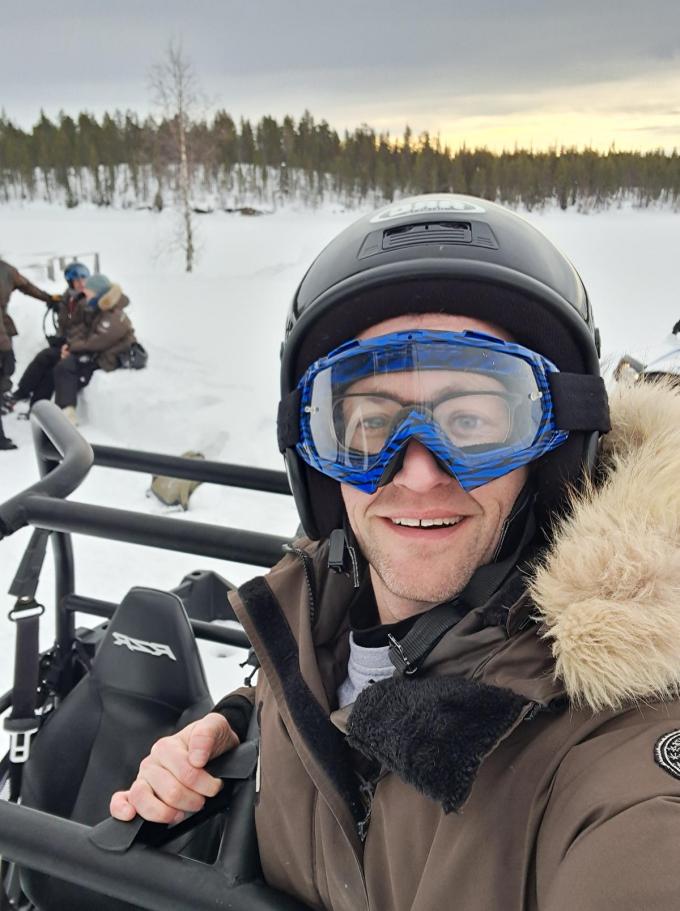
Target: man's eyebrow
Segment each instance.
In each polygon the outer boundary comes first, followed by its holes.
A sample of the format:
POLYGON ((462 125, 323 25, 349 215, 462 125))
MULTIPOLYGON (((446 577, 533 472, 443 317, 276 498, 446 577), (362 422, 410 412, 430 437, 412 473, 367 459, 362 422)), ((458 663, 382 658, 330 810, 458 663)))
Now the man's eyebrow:
MULTIPOLYGON (((426 402, 434 402, 438 403, 442 400, 459 395, 474 395, 487 394, 508 395, 508 390, 499 383, 498 388, 468 388, 450 384, 439 389, 428 398, 426 402)), ((349 397, 384 398, 405 405, 418 401, 425 401, 421 398, 416 400, 412 398, 407 400, 390 391, 377 389, 368 391, 349 391, 343 394, 340 398, 349 397)))
MULTIPOLYGON (((491 382, 493 386, 485 388, 476 388, 466 383, 462 384, 453 380, 449 380, 436 391, 444 393, 451 391, 451 393, 468 392, 505 391, 506 387, 500 380, 490 376, 481 374, 465 373, 462 370, 460 375, 483 382, 491 382)), ((354 391, 350 385, 344 395, 375 395, 387 397, 396 397, 394 391, 390 389, 384 389, 380 387, 373 389, 363 389, 354 391)), ((363 378, 356 381, 353 385, 364 382, 367 378, 363 378)))

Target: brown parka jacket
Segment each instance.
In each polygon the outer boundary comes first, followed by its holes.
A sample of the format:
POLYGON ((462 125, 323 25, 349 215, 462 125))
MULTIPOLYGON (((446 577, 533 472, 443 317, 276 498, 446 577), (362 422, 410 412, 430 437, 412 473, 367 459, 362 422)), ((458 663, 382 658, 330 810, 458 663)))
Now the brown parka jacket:
POLYGON ((262 663, 256 689, 228 697, 219 708, 228 716, 244 695, 256 703, 262 729, 255 824, 266 881, 316 908, 343 911, 663 911, 680 906, 680 430, 680 394, 642 384, 612 394, 613 430, 602 446, 602 481, 579 498, 529 585, 513 572, 490 602, 471 611, 442 637, 416 676, 396 676, 367 687, 350 709, 337 712, 336 690, 347 672, 350 582, 326 570, 327 546, 300 541, 268 575, 246 584, 232 600, 262 663), (377 760, 379 774, 361 782, 359 753, 377 760))
POLYGON ((79 325, 84 322, 88 312, 87 303, 82 293, 76 292, 69 288, 63 295, 56 310, 56 334, 68 343, 79 325))
POLYGON ((129 305, 129 299, 123 293, 119 285, 113 284, 109 291, 101 296, 95 309, 85 310, 84 318, 76 325, 72 327, 68 342, 71 353, 75 355, 86 353, 96 355, 98 366, 106 372, 114 370, 119 366, 118 355, 127 351, 136 340, 132 323, 123 310, 129 305))
POLYGON ((15 267, 0 259, 0 352, 10 351, 12 347, 11 338, 17 334, 16 326, 8 313, 8 306, 10 297, 13 291, 17 290, 24 294, 45 302, 51 302, 52 296, 38 288, 22 275, 18 271, 15 267))

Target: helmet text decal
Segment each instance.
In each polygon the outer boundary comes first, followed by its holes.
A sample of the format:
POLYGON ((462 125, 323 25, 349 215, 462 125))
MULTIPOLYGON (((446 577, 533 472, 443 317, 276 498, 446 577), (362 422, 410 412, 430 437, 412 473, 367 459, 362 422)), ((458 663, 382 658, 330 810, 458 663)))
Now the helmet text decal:
POLYGON ((484 213, 485 209, 480 205, 452 195, 432 196, 413 197, 401 202, 396 202, 387 207, 380 210, 370 219, 370 223, 378 223, 409 215, 415 215, 445 213, 484 213))

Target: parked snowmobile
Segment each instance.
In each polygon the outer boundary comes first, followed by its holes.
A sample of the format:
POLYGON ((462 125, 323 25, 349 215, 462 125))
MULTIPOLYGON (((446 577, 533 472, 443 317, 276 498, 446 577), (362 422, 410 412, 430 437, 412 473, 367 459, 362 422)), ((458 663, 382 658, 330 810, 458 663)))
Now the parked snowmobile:
POLYGON ((24 911, 157 909, 161 911, 231 908, 235 911, 305 911, 298 901, 265 885, 259 867, 253 813, 258 748, 256 719, 252 719, 248 740, 210 764, 209 772, 224 779, 225 788, 200 811, 172 828, 136 819, 126 824, 108 817, 108 795, 133 778, 139 763, 154 741, 206 713, 212 704, 195 639, 200 638, 248 648, 243 628, 214 624, 212 620, 234 619, 226 597, 230 584, 213 572, 191 572, 173 592, 134 587, 118 606, 76 593, 71 536, 73 532, 264 566, 274 565, 288 540, 275 536, 66 501, 94 465, 147 472, 289 495, 285 473, 89 445, 54 405, 40 401, 30 413, 41 480, 0 505, 0 540, 28 525, 35 529, 10 591, 17 599, 10 616, 17 624, 14 687, 0 699, 12 745, 0 765, 0 854, 2 858, 2 907, 24 911), (38 654, 38 625, 44 609, 34 598, 49 539, 55 556, 56 642, 46 653, 38 654), (75 628, 75 612, 107 618, 96 628, 75 628))
POLYGON ((680 338, 675 333, 671 333, 657 346, 651 350, 650 355, 646 363, 626 354, 619 361, 614 371, 615 379, 621 379, 627 375, 634 379, 642 379, 651 380, 663 377, 677 377, 677 382, 680 383, 680 338))

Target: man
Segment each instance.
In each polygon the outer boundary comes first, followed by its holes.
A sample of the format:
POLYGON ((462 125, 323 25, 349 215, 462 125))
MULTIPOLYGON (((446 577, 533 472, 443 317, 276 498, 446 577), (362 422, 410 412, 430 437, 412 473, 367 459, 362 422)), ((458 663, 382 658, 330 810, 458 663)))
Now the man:
POLYGON ((199 808, 220 786, 202 766, 243 739, 251 705, 262 730, 255 824, 265 879, 317 909, 397 911, 459 908, 468 911, 661 911, 678 903, 677 842, 680 835, 680 616, 677 610, 677 445, 657 432, 680 407, 673 394, 651 401, 646 389, 628 388, 614 399, 614 429, 598 466, 601 488, 586 479, 609 421, 590 302, 576 270, 550 243, 521 218, 491 203, 466 197, 438 196, 403 200, 353 224, 320 254, 298 288, 288 320, 283 350, 279 440, 306 533, 269 575, 244 584, 232 601, 261 662, 257 685, 227 696, 210 715, 156 744, 129 790, 112 795, 112 815, 172 822, 199 808))
POLYGON ((12 339, 17 333, 16 327, 8 312, 8 307, 11 294, 15 290, 49 304, 53 302, 54 296, 38 288, 22 275, 18 271, 15 267, 0 259, 0 399, 4 399, 5 394, 11 389, 11 376, 13 375, 16 363, 13 350, 12 339))
POLYGON ((76 404, 78 391, 89 383, 95 370, 100 369, 109 372, 120 367, 120 356, 128 352, 136 340, 131 322, 123 311, 130 303, 118 284, 113 284, 106 275, 95 274, 86 278, 83 289, 85 307, 83 315, 71 329, 65 343, 61 348, 60 359, 54 369, 55 402, 72 422, 76 424, 76 404))
POLYGON ((56 335, 49 338, 49 345, 38 353, 27 367, 9 400, 12 406, 18 401, 29 400, 31 408, 37 401, 51 398, 54 391, 54 369, 61 359, 63 347, 67 345, 76 327, 82 323, 86 312, 85 283, 90 274, 88 267, 80 262, 75 261, 68 264, 64 271, 64 277, 67 283, 67 289, 53 305, 56 316, 56 335))

